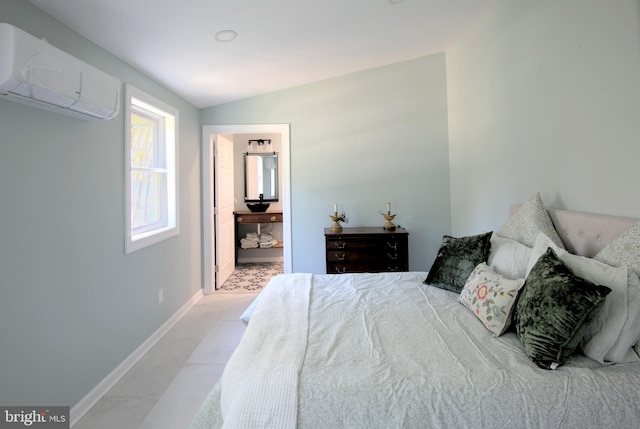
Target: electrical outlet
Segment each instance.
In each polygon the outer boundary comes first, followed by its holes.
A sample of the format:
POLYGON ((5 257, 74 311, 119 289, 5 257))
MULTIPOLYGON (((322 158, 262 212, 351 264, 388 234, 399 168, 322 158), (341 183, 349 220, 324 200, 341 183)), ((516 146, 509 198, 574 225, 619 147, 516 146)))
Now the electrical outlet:
POLYGON ((158 302, 161 303, 163 302, 164 298, 164 292, 163 288, 160 288, 158 292, 158 302))

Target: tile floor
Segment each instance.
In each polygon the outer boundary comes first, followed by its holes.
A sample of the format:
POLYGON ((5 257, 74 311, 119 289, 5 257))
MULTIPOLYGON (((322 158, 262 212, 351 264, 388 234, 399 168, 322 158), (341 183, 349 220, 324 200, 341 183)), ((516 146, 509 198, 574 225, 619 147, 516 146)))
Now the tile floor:
POLYGON ((186 429, 197 412, 205 398, 218 380, 228 359, 240 340, 246 326, 238 319, 255 297, 256 293, 240 294, 215 293, 203 297, 75 424, 72 429, 186 429))

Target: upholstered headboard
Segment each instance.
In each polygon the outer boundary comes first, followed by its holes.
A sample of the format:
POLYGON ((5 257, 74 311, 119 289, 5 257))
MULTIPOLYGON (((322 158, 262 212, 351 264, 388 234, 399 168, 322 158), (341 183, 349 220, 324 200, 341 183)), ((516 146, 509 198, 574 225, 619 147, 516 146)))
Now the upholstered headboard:
MULTIPOLYGON (((589 257, 593 257, 602 249, 638 220, 634 218, 578 212, 549 208, 548 212, 555 227, 567 250, 574 254, 589 257)), ((521 205, 511 205, 510 210, 511 216, 521 205)))

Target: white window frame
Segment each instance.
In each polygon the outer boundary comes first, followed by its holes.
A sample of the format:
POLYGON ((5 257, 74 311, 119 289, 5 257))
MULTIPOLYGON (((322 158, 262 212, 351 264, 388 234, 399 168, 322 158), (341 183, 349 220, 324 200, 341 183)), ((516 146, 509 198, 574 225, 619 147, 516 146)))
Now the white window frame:
POLYGON ((125 151, 125 253, 127 254, 175 236, 179 233, 178 151, 178 125, 179 113, 177 109, 128 84, 125 87, 125 151), (166 192, 162 205, 161 222, 154 224, 150 224, 138 230, 132 230, 131 217, 132 212, 131 199, 131 174, 133 169, 131 165, 131 116, 133 112, 155 117, 161 120, 160 132, 159 134, 161 147, 164 146, 167 177, 166 186, 161 191, 166 192))

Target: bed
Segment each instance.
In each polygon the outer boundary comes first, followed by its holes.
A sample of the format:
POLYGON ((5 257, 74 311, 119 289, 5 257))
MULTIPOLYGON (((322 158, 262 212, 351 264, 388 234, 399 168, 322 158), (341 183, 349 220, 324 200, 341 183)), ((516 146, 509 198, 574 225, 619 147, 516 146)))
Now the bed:
POLYGON ((242 317, 249 324, 223 375, 205 401, 192 424, 192 429, 215 428, 453 428, 482 427, 525 428, 627 428, 640 426, 640 359, 635 349, 640 333, 640 256, 638 235, 640 228, 637 219, 546 209, 537 194, 524 204, 512 207, 509 219, 499 230, 461 238, 446 237, 429 272, 327 275, 289 274, 274 277, 242 317), (476 252, 479 259, 468 261, 464 255, 476 252), (463 284, 454 287, 456 269, 463 284), (573 301, 566 303, 564 294, 570 294, 573 301), (466 260, 452 264, 456 257, 466 260))

